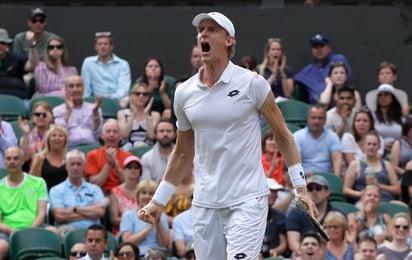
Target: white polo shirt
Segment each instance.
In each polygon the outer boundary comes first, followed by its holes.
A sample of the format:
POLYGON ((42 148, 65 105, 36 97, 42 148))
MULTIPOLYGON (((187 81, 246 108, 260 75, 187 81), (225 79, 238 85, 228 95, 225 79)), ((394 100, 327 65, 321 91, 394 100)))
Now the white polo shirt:
POLYGON ((265 79, 258 74, 242 68, 229 61, 228 65, 215 85, 210 88, 202 84, 199 77, 200 72, 189 79, 178 88, 175 94, 174 107, 178 122, 178 129, 183 132, 193 128, 195 139, 195 186, 193 204, 201 207, 214 208, 222 208, 237 204, 250 198, 267 195, 269 191, 261 162, 261 129, 258 110, 263 104, 270 90, 270 86, 265 79))

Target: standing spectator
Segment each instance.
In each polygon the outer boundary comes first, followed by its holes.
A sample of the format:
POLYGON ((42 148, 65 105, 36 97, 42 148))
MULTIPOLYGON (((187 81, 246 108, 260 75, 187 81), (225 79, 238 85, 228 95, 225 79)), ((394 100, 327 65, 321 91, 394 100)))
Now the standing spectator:
POLYGON ((408 118, 402 125, 402 137, 394 142, 390 154, 390 160, 398 176, 400 177, 404 174, 406 165, 412 158, 412 119, 408 118))
POLYGON ((333 107, 337 101, 338 97, 339 90, 343 87, 352 89, 353 91, 355 104, 353 105, 359 110, 362 106, 362 100, 359 92, 349 85, 348 80, 348 70, 344 62, 333 62, 330 66, 329 72, 329 76, 324 79, 326 84, 325 88, 320 95, 319 103, 326 105, 329 109, 333 107))
POLYGON ((294 88, 293 84, 294 84, 292 71, 291 67, 287 65, 287 59, 286 55, 284 51, 283 41, 279 38, 269 38, 266 45, 264 49, 264 57, 262 63, 258 66, 257 70, 259 74, 263 76, 268 82, 271 86, 272 91, 276 97, 282 97, 289 98, 293 95, 294 88))
POLYGON ((154 99, 149 97, 149 89, 146 83, 140 82, 142 83, 136 83, 132 88, 129 95, 129 108, 123 109, 118 111, 117 116, 121 133, 123 139, 122 144, 122 149, 127 150, 133 147, 154 145, 153 144, 155 137, 154 129, 157 123, 160 119, 160 115, 157 111, 152 111, 152 107, 154 99))
POLYGON ((154 98, 152 109, 160 113, 162 118, 171 118, 171 114, 173 91, 173 86, 168 84, 165 78, 164 68, 161 62, 158 58, 148 58, 145 62, 143 68, 143 73, 142 77, 135 81, 138 82, 144 82, 149 86, 149 90, 150 96, 154 98))
POLYGON ((342 151, 340 140, 337 134, 325 127, 326 119, 326 112, 324 107, 320 105, 312 105, 308 113, 308 125, 304 128, 299 130, 294 133, 295 140, 302 157, 302 162, 305 172, 332 172, 341 177, 342 163, 342 151))
POLYGON ((71 229, 80 228, 86 228, 92 224, 100 223, 100 218, 104 216, 105 212, 104 199, 103 193, 99 187, 84 180, 84 173, 86 157, 84 153, 75 149, 67 153, 66 158, 66 167, 68 178, 54 187, 50 191, 50 206, 53 215, 59 227, 60 231, 64 236, 64 233, 71 229))
POLYGON ((184 74, 181 78, 188 78, 196 74, 201 66, 203 65, 203 62, 201 58, 201 49, 196 45, 195 44, 192 48, 191 53, 191 57, 190 61, 192 66, 192 70, 184 74))
POLYGON ((284 167, 283 158, 277 146, 272 130, 268 129, 262 134, 262 163, 265 173, 266 177, 272 178, 282 185, 285 183, 283 175, 283 169, 284 167))
MULTIPOLYGON (((395 86, 395 82, 397 79, 397 69, 395 65, 395 64, 386 61, 381 63, 380 62, 378 69, 378 82, 381 84, 388 84, 394 86, 395 86)), ((404 104, 402 104, 402 113, 404 117, 408 117, 410 109, 410 105, 408 100, 408 98, 404 104)))
POLYGON ((24 79, 24 73, 33 71, 37 65, 39 57, 38 56, 38 52, 36 48, 35 34, 28 30, 24 35, 24 39, 30 47, 27 56, 14 51, 9 51, 9 45, 13 40, 9 38, 8 32, 4 29, 0 28, 0 60, 2 61, 0 64, 0 94, 9 94, 23 99, 27 99, 27 88, 24 79))
POLYGON ((42 151, 34 155, 33 161, 30 168, 30 174, 41 177, 45 180, 47 185, 48 191, 54 186, 60 183, 65 180, 67 176, 67 172, 65 163, 65 159, 67 151, 67 147, 68 135, 67 130, 63 126, 59 125, 52 125, 49 129, 46 136, 45 147, 42 151))
POLYGON ((83 81, 81 77, 77 75, 72 75, 67 78, 65 82, 65 103, 58 106, 53 109, 53 113, 56 124, 59 124, 63 126, 67 129, 69 138, 68 143, 68 148, 71 149, 79 145, 86 144, 98 144, 100 135, 102 130, 103 120, 102 114, 100 106, 101 106, 102 99, 98 97, 94 104, 83 101, 83 94, 84 92, 83 81))
POLYGON ((80 260, 107 260, 109 259, 104 256, 105 247, 106 248, 108 244, 108 231, 107 231, 105 226, 100 224, 91 224, 93 225, 89 226, 86 232, 85 239, 86 248, 87 252, 87 255, 79 259, 80 260))
POLYGON ((136 197, 137 187, 142 170, 142 163, 139 157, 133 156, 129 156, 124 160, 123 164, 123 168, 124 182, 118 186, 115 187, 111 190, 109 207, 110 213, 110 219, 112 226, 112 231, 113 235, 117 235, 119 231, 119 227, 122 216, 124 212, 128 210, 137 209, 137 204, 136 197))
POLYGON ((95 32, 95 50, 98 54, 95 56, 91 56, 84 59, 81 70, 81 75, 84 81, 84 97, 97 96, 108 97, 120 100, 127 96, 131 83, 131 76, 129 63, 126 60, 122 59, 113 53, 114 45, 114 40, 111 32, 95 32))
POLYGON ((350 132, 352 128, 353 119, 355 114, 357 110, 355 107, 355 93, 353 89, 345 86, 339 89, 337 95, 336 106, 329 109, 327 113, 326 125, 333 131, 341 138, 345 132, 350 132))
POLYGON ((142 157, 143 171, 141 179, 150 179, 158 183, 162 178, 165 172, 167 161, 175 146, 174 141, 176 137, 176 130, 174 125, 169 120, 161 119, 154 128, 155 134, 156 143, 151 150, 145 153, 142 157))
MULTIPOLYGON (((0 225, 0 259, 5 259, 9 249, 9 237, 14 231, 31 227, 39 227, 43 226, 46 218, 48 195, 46 185, 43 179, 28 174, 22 171, 22 166, 24 162, 23 157, 23 153, 21 149, 17 147, 10 147, 5 152, 5 166, 8 172, 7 177, 2 179, 0 183, 0 210, 1 214, 0 225)), ((57 233, 56 227, 48 226, 46 228, 57 233)))
POLYGON ((54 121, 52 109, 49 104, 43 101, 37 101, 33 106, 31 118, 32 123, 34 127, 30 131, 30 126, 28 120, 24 119, 20 116, 18 119, 19 127, 22 131, 22 136, 20 139, 20 146, 24 152, 24 156, 25 162, 31 162, 33 155, 41 151, 45 148, 46 144, 46 138, 49 127, 54 121))
POLYGON ((33 47, 37 50, 40 60, 44 59, 47 43, 48 41, 54 34, 45 30, 47 25, 48 21, 46 14, 44 10, 40 8, 32 8, 29 12, 27 23, 28 23, 29 31, 21 32, 16 35, 14 39, 13 49, 15 52, 30 56, 30 51, 33 47), (27 32, 31 32, 30 31, 34 33, 34 38, 32 42, 28 42, 26 39, 27 32))
POLYGON ((34 96, 59 96, 64 97, 64 82, 69 76, 78 74, 77 69, 73 66, 69 66, 68 57, 68 51, 65 42, 61 37, 57 36, 53 36, 47 41, 46 52, 44 58, 44 62, 40 61, 34 71, 35 85, 35 91, 34 96))
POLYGON ((352 85, 352 71, 345 56, 338 54, 333 54, 331 45, 328 38, 322 34, 317 34, 310 39, 310 45, 312 49, 312 54, 314 61, 302 69, 294 78, 295 82, 301 83, 308 93, 309 98, 308 102, 311 104, 319 102, 320 95, 326 86, 325 80, 328 76, 329 71, 331 63, 338 61, 343 62, 346 66, 348 70, 348 83, 352 85))
POLYGON ((16 146, 18 142, 16 136, 10 123, 6 121, 2 120, 1 114, 0 116, 0 168, 4 168, 5 164, 4 165, 5 157, 4 159, 5 153, 5 152, 9 147, 16 146))
POLYGON ((104 124, 101 138, 103 139, 104 143, 103 147, 91 151, 87 154, 86 167, 86 176, 90 182, 96 184, 101 187, 106 197, 109 196, 112 189, 124 182, 123 170, 121 167, 127 157, 132 155, 131 153, 121 150, 119 147, 120 137, 118 121, 114 119, 108 119, 104 124))
POLYGON ((369 91, 366 95, 366 103, 368 107, 373 113, 375 121, 375 128, 384 139, 386 153, 389 154, 391 148, 394 141, 400 138, 402 134, 402 125, 404 118, 402 112, 402 108, 407 103, 408 97, 406 92, 402 90, 396 89, 391 85, 383 84, 376 89, 369 91))

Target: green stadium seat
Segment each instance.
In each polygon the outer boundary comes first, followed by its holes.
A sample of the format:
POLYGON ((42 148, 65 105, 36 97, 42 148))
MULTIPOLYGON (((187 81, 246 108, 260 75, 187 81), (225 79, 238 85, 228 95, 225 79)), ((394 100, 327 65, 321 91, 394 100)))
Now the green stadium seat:
MULTIPOLYGON (((117 112, 119 111, 120 107, 120 106, 117 100, 115 99, 113 99, 104 97, 103 96, 101 105, 102 115, 105 121, 106 120, 110 118, 117 118, 117 112)), ((91 97, 84 98, 84 101, 92 103, 96 102, 95 101, 95 96, 91 97)))
POLYGON ((23 100, 15 96, 3 94, 0 94, 0 114, 3 120, 10 122, 13 121, 17 120, 19 116, 22 116, 23 118, 27 118, 26 108, 24 103, 23 100))

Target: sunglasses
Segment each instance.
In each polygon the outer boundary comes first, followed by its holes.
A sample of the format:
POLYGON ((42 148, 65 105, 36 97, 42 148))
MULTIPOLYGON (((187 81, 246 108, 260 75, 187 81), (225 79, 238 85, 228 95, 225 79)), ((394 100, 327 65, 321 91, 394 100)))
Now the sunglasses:
POLYGON ((75 257, 81 255, 79 256, 83 256, 82 257, 86 255, 88 253, 85 251, 71 251, 70 253, 70 257, 71 256, 75 257))
POLYGON ((32 23, 44 23, 45 22, 45 18, 41 18, 37 19, 33 18, 31 20, 32 23))
POLYGON ((128 256, 126 257, 134 256, 134 252, 132 251, 120 251, 118 254, 119 257, 123 257, 128 256))
POLYGON ((322 186, 310 186, 306 188, 308 189, 307 190, 310 192, 315 191, 313 190, 320 191, 325 188, 322 186))
POLYGON ((47 113, 39 112, 34 112, 33 115, 37 117, 41 117, 46 118, 47 117, 47 113))
POLYGON ((407 225, 395 225, 393 226, 397 229, 401 229, 401 228, 405 230, 409 229, 409 226, 407 225))
POLYGON ((337 229, 341 226, 335 225, 327 225, 323 227, 326 229, 337 229))
POLYGON ((128 165, 124 168, 131 169, 140 169, 142 168, 138 165, 128 165))
POLYGON ((140 96, 149 96, 149 93, 145 92, 132 92, 133 95, 140 96))
POLYGON ((64 48, 65 47, 61 44, 59 45, 48 45, 47 48, 48 50, 59 49, 60 50, 64 48))

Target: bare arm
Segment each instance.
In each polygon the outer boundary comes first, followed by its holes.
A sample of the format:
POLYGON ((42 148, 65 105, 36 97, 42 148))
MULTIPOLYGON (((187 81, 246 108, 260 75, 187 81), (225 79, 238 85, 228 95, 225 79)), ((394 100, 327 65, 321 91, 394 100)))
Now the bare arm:
POLYGON ((41 170, 43 163, 45 157, 44 152, 41 152, 35 155, 32 163, 30 169, 29 173, 32 175, 36 176, 41 177, 42 173, 41 170))
POLYGON ((350 152, 346 152, 342 154, 344 155, 343 156, 347 166, 348 165, 355 159, 354 153, 350 152))
POLYGON ((133 233, 129 231, 126 231, 122 233, 122 236, 123 242, 129 242, 135 244, 139 244, 148 236, 155 226, 157 224, 153 224, 149 225, 145 228, 137 233, 133 233))
POLYGON ((117 227, 119 226, 121 221, 121 217, 119 213, 119 210, 118 201, 115 195, 114 194, 110 194, 109 198, 110 202, 109 204, 110 216, 110 220, 112 225, 117 227))
POLYGON ((341 151, 334 151, 331 153, 333 168, 333 170, 336 176, 337 175, 339 177, 341 176, 342 166, 342 155, 341 151))
POLYGON ((354 198, 359 199, 361 195, 361 191, 357 191, 353 189, 353 186, 357 178, 360 167, 359 161, 352 161, 346 171, 344 179, 343 189, 343 193, 347 196, 354 198))
POLYGON ((384 161, 388 174, 389 181, 389 185, 383 184, 379 184, 379 187, 383 190, 385 190, 391 193, 396 196, 401 194, 399 193, 401 193, 399 181, 394 169, 391 163, 387 161, 384 161))
POLYGON ((104 166, 100 172, 96 174, 92 174, 88 176, 89 178, 89 182, 90 182, 99 186, 102 187, 106 181, 109 175, 112 168, 109 164, 109 163, 106 162, 104 166))
POLYGON ((270 255, 273 256, 280 256, 285 252, 288 247, 286 236, 283 234, 279 234, 279 238, 280 242, 278 246, 272 249, 270 249, 270 255))
POLYGON ((275 204, 274 207, 276 209, 282 212, 286 212, 290 204, 293 199, 293 195, 290 191, 285 198, 281 201, 275 204))
POLYGON ((162 224, 161 219, 160 221, 160 217, 156 224, 156 234, 157 240, 159 245, 163 247, 167 247, 169 244, 169 236, 162 224))
POLYGON ((287 242, 289 246, 289 248, 292 252, 293 255, 295 255, 299 253, 300 235, 301 234, 297 231, 287 231, 287 242))
POLYGON ((45 200, 39 200, 38 203, 37 214, 35 219, 31 225, 31 227, 40 227, 44 222, 46 217, 47 205, 47 201, 45 200))
POLYGON ((333 84, 329 77, 328 77, 326 78, 325 79, 325 85, 326 83, 325 89, 321 92, 319 100, 319 104, 320 103, 328 105, 331 103, 332 93, 333 88, 333 84))
POLYGON ((176 251, 178 256, 181 257, 184 255, 185 249, 185 241, 182 239, 178 239, 180 240, 175 240, 174 243, 175 243, 176 251))
POLYGON ((294 82, 293 78, 286 78, 286 76, 281 76, 282 80, 282 86, 283 92, 285 96, 285 97, 290 98, 292 96, 294 89, 294 82))
POLYGON ((393 143, 392 148, 390 154, 390 161, 395 169, 397 175, 400 176, 404 173, 405 170, 399 167, 400 149, 400 142, 401 141, 397 140, 393 143))
POLYGON ((132 119, 126 120, 125 111, 126 110, 119 110, 117 114, 117 118, 119 126, 120 132, 120 136, 121 134, 122 138, 128 138, 130 134, 133 122, 133 120, 132 119))

